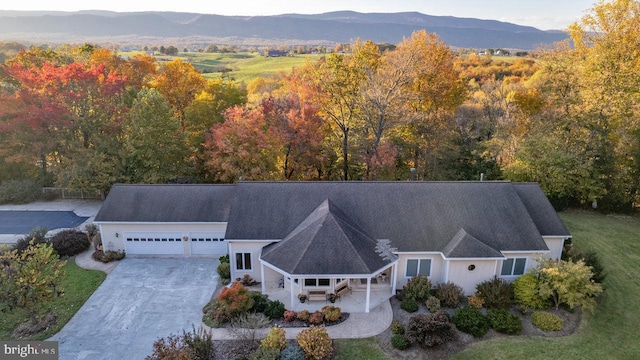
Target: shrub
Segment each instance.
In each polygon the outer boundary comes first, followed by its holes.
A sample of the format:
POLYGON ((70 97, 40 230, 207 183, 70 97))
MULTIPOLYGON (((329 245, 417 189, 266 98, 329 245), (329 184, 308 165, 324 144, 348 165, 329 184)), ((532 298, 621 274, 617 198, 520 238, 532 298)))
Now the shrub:
POLYGON ((394 334, 391 338, 391 343, 393 347, 400 350, 404 350, 408 348, 409 348, 410 345, 406 338, 403 334, 394 334))
POLYGON ((406 335, 407 339, 412 343, 416 343, 424 347, 432 347, 440 345, 453 340, 456 338, 455 331, 447 315, 440 311, 433 314, 424 314, 416 315, 411 317, 407 326, 406 335))
POLYGON ((194 359, 194 352, 184 341, 182 337, 175 335, 170 335, 166 338, 160 338, 153 343, 153 350, 152 354, 146 357, 145 360, 154 360, 177 359, 194 359))
POLYGON ((258 330, 268 327, 271 322, 263 313, 247 313, 239 316, 232 321, 229 331, 240 339, 252 343, 257 340, 258 330))
POLYGON ((551 313, 543 311, 535 311, 531 316, 531 321, 533 325, 545 331, 557 331, 562 330, 563 326, 563 320, 557 316, 551 313))
POLYGON ((273 320, 282 318, 285 310, 285 307, 283 303, 277 300, 268 303, 264 312, 266 316, 273 320))
POLYGON ((319 360, 329 356, 333 351, 331 339, 327 333, 324 327, 313 326, 309 328, 301 331, 296 338, 299 345, 308 359, 319 360))
POLYGON ((24 251, 29 247, 31 242, 33 241, 33 245, 35 245, 47 242, 45 236, 48 231, 45 227, 36 227, 31 230, 29 234, 25 237, 18 239, 16 243, 13 245, 12 249, 17 250, 18 254, 20 254, 24 251))
POLYGON ((226 317, 233 318, 241 314, 248 312, 253 306, 253 299, 248 289, 246 289, 240 282, 235 282, 229 287, 225 287, 218 296, 218 306, 217 310, 221 310, 225 313, 226 317))
POLYGON ((469 306, 471 306, 477 309, 481 309, 483 307, 484 303, 484 299, 476 295, 472 295, 468 297, 468 302, 469 306))
POLYGON ((37 182, 30 180, 8 180, 0 183, 0 204, 10 203, 11 204, 23 204, 32 202, 39 199, 41 197, 42 191, 41 187, 37 182))
POLYGON ((485 281, 477 285, 476 290, 476 295, 480 297, 484 300, 484 306, 487 308, 507 308, 511 306, 511 302, 513 297, 513 293, 511 285, 506 280, 496 277, 492 279, 485 281))
POLYGON ((250 311, 257 312, 263 312, 267 309, 268 303, 268 299, 267 301, 268 296, 263 294, 258 291, 250 291, 250 294, 253 300, 253 305, 250 311))
POLYGON ((438 298, 434 296, 430 296, 425 303, 425 305, 429 311, 429 312, 434 313, 441 309, 441 302, 438 298))
POLYGON ((219 262, 222 263, 230 263, 230 259, 229 254, 224 255, 219 257, 219 262))
POLYGON ((548 297, 541 296, 539 292, 538 279, 533 273, 528 273, 521 276, 512 283, 515 301, 524 308, 537 309, 543 309, 549 306, 549 302, 548 297))
POLYGON ((603 291, 602 286, 591 279, 593 275, 590 267, 586 266, 582 260, 575 263, 572 261, 558 261, 551 259, 544 259, 539 261, 539 266, 537 270, 539 279, 538 286, 540 295, 551 297, 557 310, 561 304, 565 304, 572 308, 580 305, 583 309, 594 310, 596 302, 595 297, 603 291))
POLYGON ((392 334, 404 334, 405 332, 405 328, 403 324, 399 321, 397 320, 393 320, 390 327, 391 329, 392 334))
POLYGON ((400 305, 401 309, 402 309, 410 313, 416 312, 419 308, 419 306, 417 302, 412 298, 405 298, 401 303, 400 305))
POLYGON ((454 308, 458 307, 461 301, 464 297, 464 293, 461 287, 454 283, 448 282, 438 284, 435 289, 435 296, 440 302, 441 306, 445 307, 454 308))
POLYGON ((316 311, 310 315, 308 319, 309 324, 314 325, 320 325, 323 323, 324 319, 324 315, 320 311, 316 311))
POLYGON ((283 316, 285 321, 287 322, 291 322, 295 320, 296 319, 296 315, 295 311, 289 310, 285 310, 283 316))
POLYGON ((221 279, 230 279, 231 273, 230 268, 230 264, 228 263, 220 263, 217 267, 217 272, 219 275, 221 279))
POLYGON ((583 254, 581 253, 576 253, 573 244, 569 242, 571 240, 567 240, 564 245, 561 260, 567 261, 571 260, 575 263, 581 260, 588 266, 591 267, 592 275, 591 279, 597 283, 602 283, 606 277, 603 266, 601 263, 597 253, 593 251, 589 251, 583 254))
POLYGON ((286 339, 285 330, 281 328, 277 327, 272 327, 266 337, 266 338, 261 341, 261 347, 271 349, 277 349, 279 354, 281 350, 282 350, 286 347, 287 343, 286 339))
POLYGON ((522 330, 522 323, 519 317, 515 315, 511 314, 505 309, 491 309, 488 313, 487 317, 490 323, 491 327, 500 333, 507 334, 519 334, 522 330))
POLYGON ((183 340, 193 352, 195 359, 212 359, 214 355, 214 346, 212 333, 208 331, 201 327, 196 331, 195 327, 192 326, 192 332, 183 332, 183 340))
POLYGON ((308 310, 302 310, 297 313, 297 319, 305 322, 309 320, 310 316, 310 314, 308 310))
POLYGON ((456 310, 453 318, 453 322, 459 330, 472 335, 475 337, 482 337, 489 330, 490 326, 488 319, 477 309, 469 306, 464 307, 456 310))
POLYGON ((49 239, 55 251, 61 256, 74 256, 86 250, 90 246, 90 242, 86 233, 75 230, 64 230, 59 232, 49 239))
POLYGON ((104 252, 100 250, 96 250, 92 255, 92 257, 94 260, 106 263, 113 261, 119 260, 123 259, 126 255, 124 251, 111 251, 111 250, 104 252))
POLYGON ((280 360, 304 360, 305 358, 305 354, 303 350, 298 346, 294 345, 288 345, 285 349, 280 352, 280 360))
POLYGON ((89 238, 92 239, 99 233, 99 229, 98 228, 95 224, 91 223, 90 223, 86 225, 85 226, 85 230, 88 235, 89 238))
POLYGON ((337 321, 342 317, 342 313, 340 308, 339 307, 331 306, 323 306, 322 311, 324 318, 327 322, 333 322, 337 321))
POLYGON ((403 291, 405 298, 410 298, 418 302, 424 302, 429 297, 431 288, 431 283, 426 276, 422 275, 418 275, 411 278, 403 289, 403 291))
POLYGON ((280 350, 278 349, 259 347, 252 353, 249 359, 250 360, 278 360, 280 355, 280 350))

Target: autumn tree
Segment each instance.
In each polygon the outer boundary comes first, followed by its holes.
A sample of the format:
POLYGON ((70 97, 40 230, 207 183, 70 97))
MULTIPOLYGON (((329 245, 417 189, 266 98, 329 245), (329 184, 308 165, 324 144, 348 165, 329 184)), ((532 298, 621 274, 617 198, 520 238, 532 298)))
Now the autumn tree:
POLYGON ((354 58, 337 54, 329 54, 324 60, 320 61, 314 72, 314 84, 317 88, 316 100, 320 106, 320 114, 331 123, 335 133, 341 141, 342 180, 349 180, 350 144, 350 138, 352 131, 361 125, 361 118, 359 113, 360 91, 364 77, 354 58))
POLYGON ((198 94, 190 105, 185 110, 185 122, 186 126, 185 133, 187 137, 186 141, 191 150, 190 161, 197 177, 206 178, 206 171, 204 151, 204 144, 208 133, 213 125, 224 122, 224 114, 226 110, 232 107, 245 104, 247 99, 246 92, 241 86, 233 82, 220 79, 208 81, 205 89, 198 94))
POLYGON ((291 93, 286 97, 268 99, 262 103, 260 109, 264 114, 267 125, 280 151, 276 152, 278 166, 282 171, 282 179, 287 180, 300 179, 305 180, 322 178, 322 165, 324 161, 322 144, 327 130, 324 122, 318 114, 317 106, 301 101, 296 94, 291 93))
POLYGON ((259 110, 252 110, 235 107, 228 110, 225 115, 225 122, 213 126, 205 144, 205 153, 210 177, 207 181, 228 182, 234 182, 240 179, 247 180, 264 180, 271 179, 276 170, 276 158, 273 153, 276 146, 274 139, 269 132, 263 113, 259 110))
POLYGON ((124 164, 127 170, 126 175, 128 181, 135 183, 162 183, 189 174, 188 164, 186 160, 190 153, 186 143, 186 137, 168 102, 154 89, 143 88, 140 92, 125 120, 123 148, 124 164))
POLYGON ((175 112, 175 116, 181 123, 184 130, 186 128, 185 113, 186 108, 191 104, 199 93, 205 89, 206 81, 204 78, 191 64, 184 62, 179 58, 176 58, 171 61, 163 65, 157 78, 151 82, 151 86, 159 91, 171 105, 175 112))
POLYGON ((451 49, 434 34, 428 34, 424 31, 418 31, 398 45, 396 50, 416 59, 415 64, 410 74, 411 82, 405 86, 408 96, 405 113, 407 124, 401 127, 396 137, 406 153, 404 157, 408 157, 405 161, 415 168, 420 178, 427 179, 437 179, 436 172, 439 154, 451 142, 451 135, 455 127, 453 114, 456 108, 461 105, 466 95, 466 88, 460 80, 459 75, 454 66, 456 56, 451 49))

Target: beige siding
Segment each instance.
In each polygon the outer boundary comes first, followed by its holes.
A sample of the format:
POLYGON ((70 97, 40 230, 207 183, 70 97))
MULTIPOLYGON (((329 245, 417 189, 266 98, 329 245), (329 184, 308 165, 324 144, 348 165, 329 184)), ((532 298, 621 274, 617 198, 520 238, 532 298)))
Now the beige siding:
POLYGON ((559 259, 561 256, 564 243, 564 238, 560 237, 543 237, 545 242, 550 251, 547 255, 547 258, 552 259, 559 259))
POLYGON ((474 293, 477 284, 483 281, 492 279, 496 271, 498 260, 449 260, 448 282, 449 281, 461 286, 466 296, 474 293), (475 268, 472 270, 468 269, 472 264, 475 268))
POLYGON ((409 279, 406 275, 406 265, 408 259, 431 259, 431 269, 429 278, 434 285, 443 281, 444 274, 443 267, 443 260, 441 254, 400 254, 399 257, 397 272, 397 281, 396 285, 397 289, 401 289, 406 284, 409 279))
POLYGON ((269 242, 241 241, 228 241, 229 248, 231 275, 231 279, 242 278, 245 274, 249 274, 255 281, 262 282, 259 257, 261 253, 261 249, 265 246, 269 244, 269 242), (238 270, 236 267, 236 262, 235 257, 237 253, 251 253, 251 270, 242 269, 238 270))

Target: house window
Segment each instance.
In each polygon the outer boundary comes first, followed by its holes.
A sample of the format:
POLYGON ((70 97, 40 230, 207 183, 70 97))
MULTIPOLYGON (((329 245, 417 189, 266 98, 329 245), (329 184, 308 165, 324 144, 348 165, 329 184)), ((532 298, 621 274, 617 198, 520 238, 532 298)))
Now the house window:
POLYGON ((406 277, 412 277, 418 275, 430 276, 431 259, 407 259, 406 277))
POLYGON ((509 259, 503 260, 501 272, 501 276, 516 276, 524 274, 525 267, 526 263, 526 258, 507 258, 509 259))
POLYGON ((251 253, 237 253, 235 254, 236 266, 236 270, 252 270, 251 255, 251 253))
POLYGON ((304 285, 308 287, 326 287, 330 286, 330 279, 326 278, 317 279, 313 278, 309 279, 308 277, 308 279, 304 279, 304 285))

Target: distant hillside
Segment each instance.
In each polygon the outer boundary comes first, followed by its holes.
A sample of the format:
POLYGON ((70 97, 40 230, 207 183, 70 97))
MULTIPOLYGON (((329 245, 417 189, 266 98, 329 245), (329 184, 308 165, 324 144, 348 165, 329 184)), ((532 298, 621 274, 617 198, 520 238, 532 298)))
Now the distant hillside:
POLYGON ((424 29, 428 32, 437 34, 451 46, 470 48, 514 48, 527 50, 568 38, 565 33, 557 31, 543 31, 535 28, 491 20, 426 15, 416 12, 392 13, 363 13, 343 11, 312 15, 288 14, 273 16, 248 17, 166 12, 121 13, 104 11, 62 12, 46 12, 0 11, 0 41, 51 41, 53 37, 63 41, 70 39, 77 41, 84 39, 104 39, 122 37, 185 38, 194 37, 234 39, 238 42, 247 43, 247 39, 266 39, 284 41, 324 42, 345 43, 359 38, 378 42, 397 43, 416 30, 424 29))

